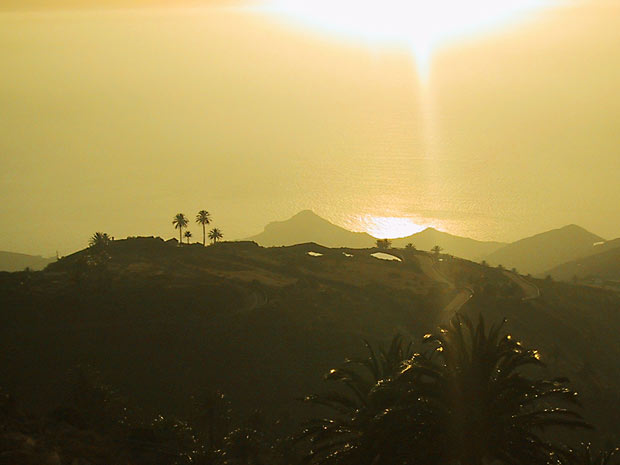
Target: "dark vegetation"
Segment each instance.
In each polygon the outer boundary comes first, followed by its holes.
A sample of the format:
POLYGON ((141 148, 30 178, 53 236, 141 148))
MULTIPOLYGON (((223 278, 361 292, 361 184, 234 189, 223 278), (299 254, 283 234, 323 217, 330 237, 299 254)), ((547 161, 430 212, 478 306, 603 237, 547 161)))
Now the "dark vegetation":
POLYGON ((620 297, 609 291, 535 279, 543 294, 538 300, 523 301, 519 290, 500 270, 435 253, 439 269, 458 286, 474 289, 474 296, 444 333, 436 330, 440 314, 455 292, 425 276, 414 257, 423 253, 412 248, 391 250, 403 263, 386 262, 369 257, 376 249, 329 249, 313 244, 264 249, 251 242, 184 245, 152 237, 112 241, 98 238, 90 248, 59 260, 41 272, 0 273, 0 383, 3 389, 0 463, 125 464, 293 464, 297 463, 398 464, 557 463, 570 464, 613 463, 612 446, 619 442, 620 388, 619 358, 620 297), (477 317, 481 314, 487 323, 484 329, 477 317), (595 444, 589 449, 580 442, 595 444))

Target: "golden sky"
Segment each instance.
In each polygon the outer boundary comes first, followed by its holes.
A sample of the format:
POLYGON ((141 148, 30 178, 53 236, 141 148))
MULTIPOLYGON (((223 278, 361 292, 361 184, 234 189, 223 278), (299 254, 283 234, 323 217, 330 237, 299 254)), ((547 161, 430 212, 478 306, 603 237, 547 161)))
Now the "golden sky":
POLYGON ((158 2, 118 1, 108 11, 67 0, 59 9, 39 8, 35 0, 27 1, 28 8, 14 8, 27 2, 4 2, 0 20, 0 164, 0 250, 45 254, 68 253, 85 245, 93 231, 106 231, 114 236, 141 235, 175 236, 170 221, 179 210, 193 217, 198 209, 207 208, 229 240, 258 233, 266 222, 285 218, 306 207, 343 226, 360 229, 367 217, 405 217, 422 226, 429 225, 481 239, 510 240, 574 222, 610 239, 620 234, 620 2, 597 0, 567 3, 492 34, 450 42, 435 52, 429 82, 421 84, 411 52, 404 47, 375 46, 232 8, 191 8, 150 6, 158 2))

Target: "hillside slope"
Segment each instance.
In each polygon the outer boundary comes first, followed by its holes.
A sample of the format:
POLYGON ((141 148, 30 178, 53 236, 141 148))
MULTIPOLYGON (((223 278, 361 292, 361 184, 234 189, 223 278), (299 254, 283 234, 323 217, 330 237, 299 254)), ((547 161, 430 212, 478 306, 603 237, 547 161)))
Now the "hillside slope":
POLYGON ((576 277, 580 280, 588 279, 592 280, 613 281, 620 282, 620 239, 607 242, 596 248, 598 253, 588 255, 555 267, 547 271, 546 274, 550 274, 553 278, 566 281, 571 280, 576 277))
POLYGON ((620 326, 620 298, 616 293, 552 282, 534 281, 542 290, 541 298, 523 302, 521 292, 500 270, 445 256, 435 266, 458 287, 453 291, 424 272, 415 256, 431 256, 417 251, 393 251, 403 262, 377 260, 370 255, 377 249, 329 249, 313 243, 290 247, 262 248, 253 243, 223 243, 207 248, 197 245, 179 247, 155 238, 114 241, 108 252, 110 261, 88 259, 88 249, 64 258, 38 273, 0 273, 0 377, 3 387, 33 408, 47 409, 61 404, 71 390, 67 380, 68 369, 88 363, 98 369, 107 383, 117 388, 119 393, 150 412, 188 412, 192 396, 214 389, 224 390, 240 408, 250 412, 258 406, 266 412, 299 416, 303 409, 296 398, 325 389, 322 375, 348 357, 363 353, 363 338, 375 343, 388 341, 396 332, 418 341, 441 320, 441 312, 460 288, 471 288, 475 295, 462 310, 474 317, 482 311, 491 322, 509 317, 508 329, 529 345, 540 349, 552 372, 572 377, 583 394, 589 417, 605 431, 620 432, 615 419, 620 413, 620 375, 616 367, 620 352, 617 336, 620 326))
POLYGON ((493 252, 507 245, 506 243, 490 241, 480 241, 468 238, 457 236, 431 228, 429 228, 408 237, 391 240, 394 247, 405 247, 408 243, 412 243, 418 250, 428 250, 437 245, 443 248, 445 253, 470 260, 476 260, 493 252))
POLYGON ((51 262, 55 261, 55 258, 46 258, 39 256, 3 251, 0 251, 0 271, 21 271, 27 268, 34 270, 41 270, 51 262))
POLYGON ((502 265, 507 268, 517 268, 520 272, 538 275, 558 265, 587 254, 592 249, 594 244, 605 241, 602 238, 576 225, 570 225, 562 228, 549 231, 516 241, 484 257, 491 265, 502 265))

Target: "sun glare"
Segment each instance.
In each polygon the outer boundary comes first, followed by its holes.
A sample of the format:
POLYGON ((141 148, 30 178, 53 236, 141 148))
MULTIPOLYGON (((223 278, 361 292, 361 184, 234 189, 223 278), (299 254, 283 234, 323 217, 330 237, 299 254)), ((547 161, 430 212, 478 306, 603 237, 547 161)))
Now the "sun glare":
POLYGON ((390 0, 270 0, 262 8, 266 11, 329 33, 374 43, 397 45, 409 47, 413 53, 421 77, 425 77, 429 74, 433 51, 442 44, 464 36, 480 34, 523 18, 527 14, 548 4, 553 0, 390 0))
POLYGON ((408 236, 424 230, 425 226, 418 225, 406 217, 383 217, 367 215, 356 219, 356 230, 365 231, 374 237, 379 238, 399 238, 408 236))

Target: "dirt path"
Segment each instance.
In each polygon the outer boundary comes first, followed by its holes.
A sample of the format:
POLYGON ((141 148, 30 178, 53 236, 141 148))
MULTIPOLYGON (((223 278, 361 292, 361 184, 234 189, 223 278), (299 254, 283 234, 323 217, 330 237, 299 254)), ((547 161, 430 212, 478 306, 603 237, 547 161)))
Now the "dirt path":
POLYGON ((469 301, 474 295, 473 290, 466 288, 459 291, 453 299, 444 307, 440 313, 439 319, 441 324, 448 323, 453 316, 461 309, 463 305, 469 301))
POLYGON ((426 255, 419 255, 418 253, 415 257, 419 264, 422 270, 427 276, 435 281, 443 283, 448 285, 452 289, 456 288, 455 287, 452 281, 435 267, 435 264, 432 258, 426 255))
POLYGON ((510 271, 504 270, 503 274, 510 279, 516 284, 520 287, 524 295, 522 299, 523 301, 532 300, 540 297, 541 294, 539 288, 534 284, 528 281, 520 275, 516 273, 510 271))
MULTIPOLYGON (((472 289, 464 288, 459 290, 457 294, 452 299, 440 312, 439 317, 439 324, 446 324, 462 307, 466 303, 473 297, 474 293, 472 289)), ((435 264, 432 258, 426 255, 416 255, 415 257, 420 265, 421 269, 427 276, 435 281, 447 284, 452 290, 456 289, 456 287, 450 279, 435 267, 435 264)))

